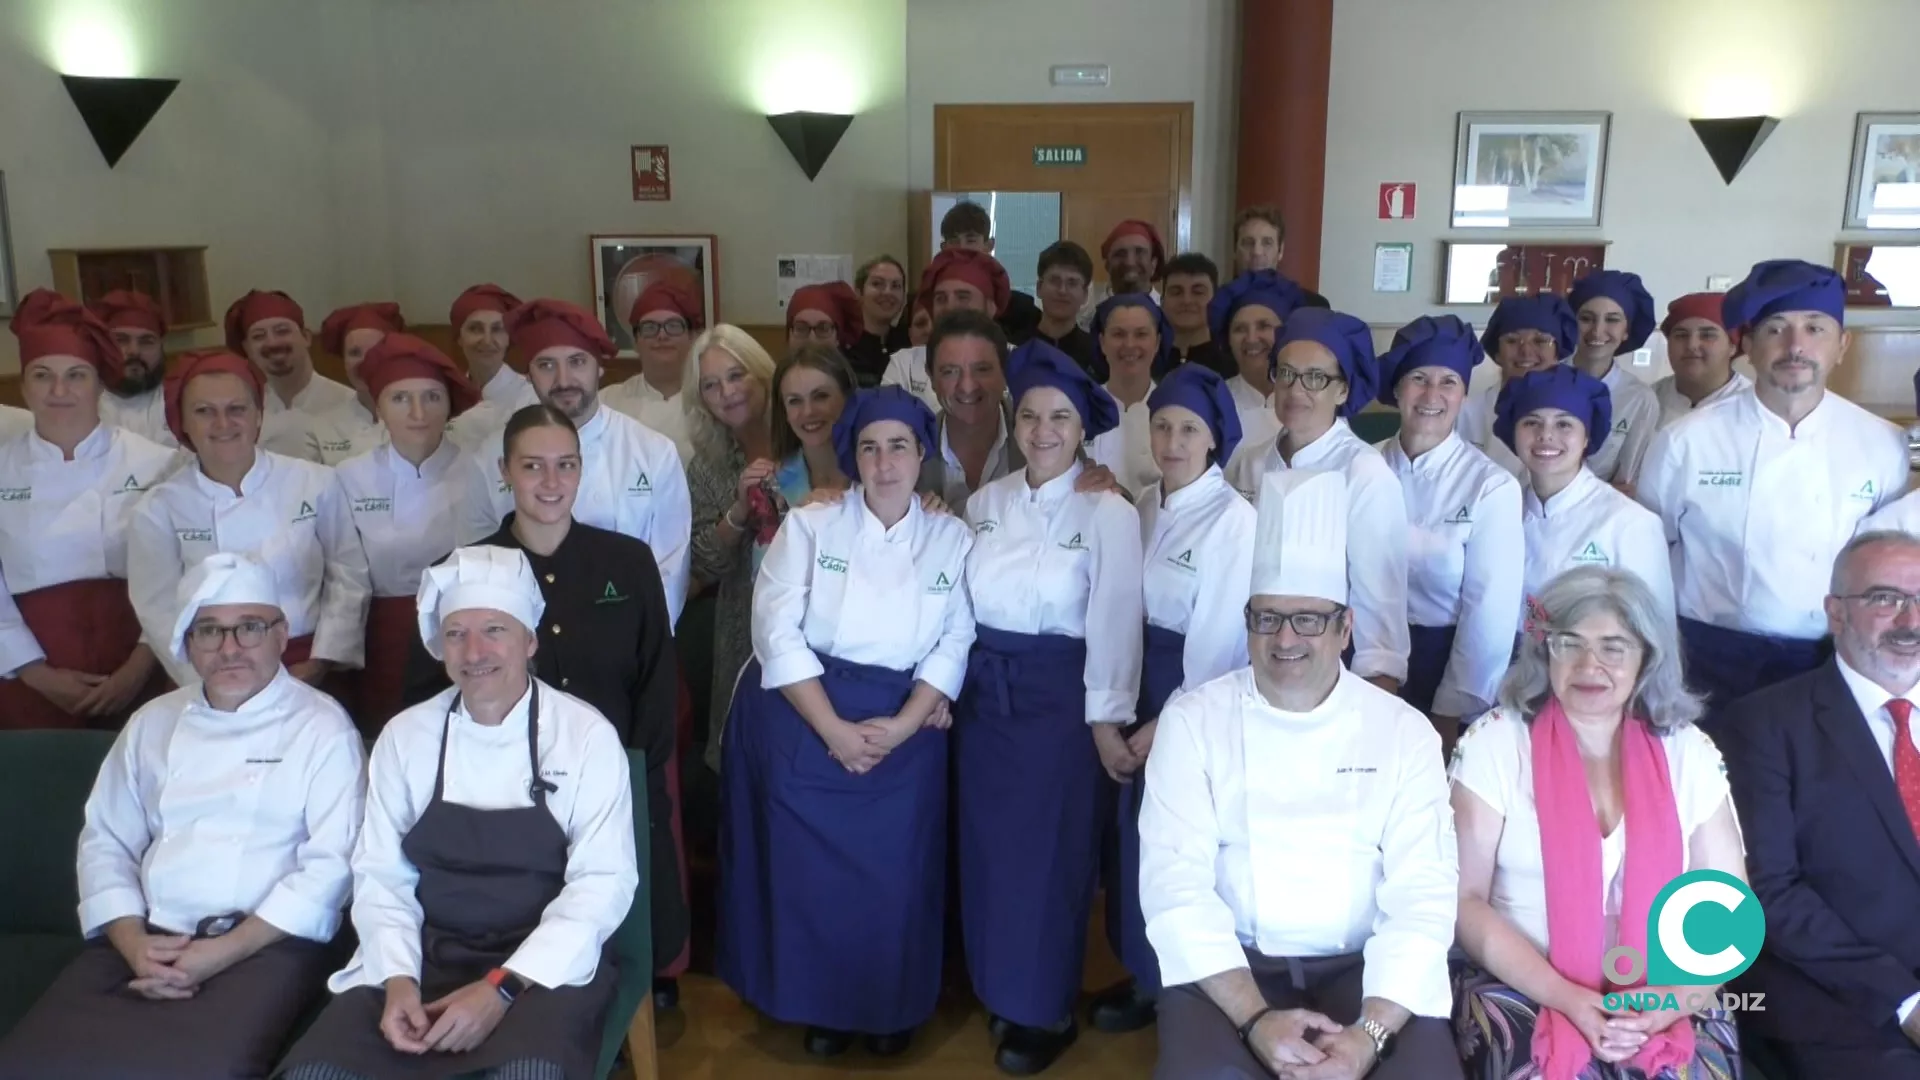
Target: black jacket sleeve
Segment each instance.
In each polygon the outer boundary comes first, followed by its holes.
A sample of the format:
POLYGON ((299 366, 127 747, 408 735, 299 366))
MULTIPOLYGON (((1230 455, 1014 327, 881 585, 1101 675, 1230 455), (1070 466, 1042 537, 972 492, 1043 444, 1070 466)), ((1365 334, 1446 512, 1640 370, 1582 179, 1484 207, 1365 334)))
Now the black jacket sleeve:
POLYGON ((679 704, 679 671, 664 588, 650 550, 641 545, 643 557, 634 560, 635 599, 644 613, 636 643, 635 684, 628 689, 633 710, 627 726, 627 745, 642 749, 646 755, 650 830, 650 886, 654 959, 658 970, 676 958, 687 938, 690 917, 681 884, 680 861, 671 826, 672 804, 668 790, 667 769, 675 754, 676 721, 679 704))

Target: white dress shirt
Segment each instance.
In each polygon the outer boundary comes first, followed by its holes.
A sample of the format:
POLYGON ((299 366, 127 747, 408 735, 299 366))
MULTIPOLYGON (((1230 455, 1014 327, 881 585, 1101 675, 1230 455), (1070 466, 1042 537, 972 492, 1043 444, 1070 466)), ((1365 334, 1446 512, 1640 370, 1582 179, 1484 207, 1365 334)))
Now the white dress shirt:
POLYGON ((199 688, 173 690, 137 710, 108 753, 88 800, 78 848, 79 919, 85 936, 96 937, 115 919, 140 916, 168 933, 193 935, 202 919, 239 912, 254 915, 289 935, 328 943, 338 930, 351 887, 349 861, 361 823, 365 790, 363 741, 339 703, 281 670, 266 687, 233 712, 213 710, 199 688))
POLYGON ((1543 502, 1529 487, 1523 494, 1525 562, 1524 596, 1535 597, 1559 574, 1579 566, 1619 567, 1638 574, 1667 619, 1674 615, 1674 590, 1669 552, 1657 517, 1584 467, 1566 488, 1543 502))
MULTIPOLYGON (((1136 499, 1149 486, 1158 482, 1161 474, 1152 452, 1149 407, 1145 396, 1140 401, 1122 409, 1118 426, 1086 442, 1087 453, 1093 462, 1108 468, 1122 487, 1136 499)), ((1148 395, 1157 384, 1149 383, 1148 395)))
POLYGON ((874 516, 857 484, 841 501, 799 507, 786 516, 762 560, 753 592, 752 645, 763 669, 762 687, 776 689, 822 675, 819 653, 847 662, 906 671, 952 700, 959 695, 976 629, 963 577, 974 535, 964 521, 951 515, 926 513, 914 497, 905 516, 889 529, 874 516))
POLYGON ((307 428, 310 450, 308 457, 331 467, 355 455, 364 453, 387 442, 387 434, 382 424, 357 398, 311 418, 307 428))
POLYGON ((1447 668, 1434 695, 1433 711, 1442 716, 1465 717, 1477 715, 1493 705, 1500 682, 1509 667, 1522 599, 1522 583, 1512 568, 1525 565, 1521 486, 1510 474, 1453 432, 1442 443, 1416 459, 1409 459, 1398 437, 1379 443, 1384 460, 1400 480, 1408 515, 1408 617, 1412 626, 1457 628, 1447 668))
POLYGON ((932 386, 926 363, 926 346, 913 346, 893 353, 882 376, 881 385, 901 386, 918 398, 937 414, 941 413, 941 406, 932 386))
POLYGON ((1741 393, 1753 387, 1752 380, 1742 372, 1734 369, 1728 382, 1705 396, 1697 405, 1676 388, 1676 376, 1669 375, 1654 383, 1653 389, 1661 410, 1660 426, 1663 430, 1695 410, 1741 393))
MULTIPOLYGON (((1475 721, 1459 738, 1450 771, 1453 783, 1469 790, 1503 818, 1488 901, 1491 907, 1525 936, 1545 956, 1549 947, 1546 888, 1538 810, 1534 797, 1530 725, 1518 715, 1500 708, 1475 721)), ((1709 737, 1691 724, 1662 738, 1687 862, 1685 870, 1699 869, 1692 861, 1694 833, 1725 806, 1731 812, 1729 785, 1721 755, 1709 737)), ((1607 947, 1618 943, 1612 931, 1622 908, 1627 829, 1623 819, 1601 841, 1601 901, 1609 929, 1607 947)))
POLYGON ((1163 498, 1158 481, 1144 489, 1137 502, 1144 556, 1143 603, 1146 623, 1184 635, 1182 690, 1190 689, 1249 664, 1244 610, 1250 588, 1257 515, 1252 506, 1227 484, 1220 466, 1214 465, 1185 487, 1163 498))
POLYGON ((1159 959, 1163 984, 1175 987, 1248 966, 1243 947, 1270 958, 1304 958, 1363 953, 1363 995, 1391 1000, 1419 1016, 1445 1018, 1453 1004, 1445 957, 1454 940, 1458 888, 1457 845, 1437 735, 1423 714, 1343 668, 1328 700, 1308 713, 1276 710, 1260 694, 1249 666, 1175 698, 1162 715, 1147 767, 1146 794, 1140 820, 1140 890, 1146 933, 1159 959))
MULTIPOLYGON (((939 452, 944 463, 941 491, 937 492, 953 513, 964 515, 965 505, 975 489, 968 486, 966 468, 950 441, 947 415, 939 413, 939 452)), ((1011 414, 1003 408, 999 418, 999 426, 981 473, 981 486, 1008 475, 1011 470, 1010 460, 1011 414)))
POLYGON ((1617 360, 1601 381, 1608 387, 1612 411, 1612 428, 1605 444, 1587 460, 1587 466, 1600 478, 1611 483, 1635 483, 1651 440, 1660 428, 1661 404, 1650 386, 1617 360))
MULTIPOLYGON (((681 458, 670 439, 604 404, 579 429, 583 467, 573 515, 575 521, 640 539, 652 549, 666 592, 671 621, 677 622, 687 596, 690 568, 691 502, 681 458)), ((501 455, 481 452, 470 455, 463 498, 462 544, 471 544, 497 532, 505 516, 513 510, 513 496, 501 473, 501 455)))
POLYGON ((123 397, 110 391, 103 391, 99 398, 99 415, 102 422, 138 434, 149 441, 169 449, 178 448, 178 443, 166 421, 164 393, 159 387, 131 397, 123 397))
POLYGON ((373 597, 416 597, 422 571, 455 549, 462 476, 457 467, 464 463, 458 447, 449 439, 443 439, 439 447, 416 468, 388 444, 341 462, 335 473, 363 545, 370 571, 373 597))
POLYGON ((1349 506, 1348 577, 1353 621, 1353 670, 1364 677, 1385 676, 1405 681, 1411 644, 1408 632, 1408 553, 1405 543, 1382 540, 1408 536, 1408 512, 1400 481, 1378 451, 1354 434, 1345 419, 1337 419, 1325 434, 1296 452, 1290 465, 1280 454, 1277 439, 1242 443, 1225 470, 1227 480, 1243 497, 1255 502, 1267 471, 1294 468, 1340 472, 1347 478, 1349 506))
POLYGON ((683 462, 691 461, 694 453, 684 407, 683 393, 668 397, 648 383, 643 375, 636 375, 603 392, 602 402, 672 440, 683 462))
POLYGON ((103 423, 76 446, 73 461, 30 429, 0 444, 0 675, 8 676, 46 656, 13 601, 14 596, 76 581, 127 577, 127 526, 137 500, 173 468, 175 454, 132 433, 103 423))
POLYGON ((1143 561, 1140 522, 1131 504, 1114 492, 1076 493, 1073 488, 1084 467, 1078 463, 1036 490, 1029 486, 1025 470, 989 483, 969 499, 966 516, 975 530, 975 543, 967 561, 966 583, 978 625, 1015 633, 1065 635, 1086 641, 1086 720, 1090 723, 1130 723, 1134 722, 1143 651, 1143 561))
MULTIPOLYGON (((1920 687, 1911 687, 1899 696, 1891 694, 1856 671, 1843 659, 1836 656, 1836 663, 1845 684, 1852 695, 1891 774, 1894 768, 1895 740, 1897 736, 1897 727, 1886 706, 1895 696, 1904 699, 1911 705, 1920 705, 1920 687)), ((1920 1004, 1920 992, 1903 1000, 1897 1009, 1897 1019, 1904 1024, 1915 1007, 1920 1004)), ((1920 734, 1910 722, 1909 738, 1920 749, 1920 734)))
MULTIPOLYGON (((365 823, 353 855, 353 922, 361 943, 347 967, 329 978, 328 989, 335 994, 360 986, 381 986, 392 976, 421 977, 423 911, 415 895, 419 872, 402 851, 402 842, 429 806, 442 762, 442 731, 446 731, 443 801, 484 811, 532 807, 528 731, 530 690, 498 726, 478 725, 462 706, 446 719, 458 688, 450 688, 394 717, 379 735, 370 760, 365 823)), ((543 988, 585 985, 595 976, 603 947, 626 917, 639 883, 627 752, 611 724, 581 700, 539 683, 538 752, 540 778, 557 786, 544 801, 569 840, 565 885, 544 910, 539 925, 502 965, 543 988)))
POLYGON ((192 686, 199 680, 191 667, 174 660, 171 637, 180 606, 175 591, 184 572, 215 552, 247 553, 263 561, 272 571, 291 638, 313 635, 312 656, 350 668, 361 667, 370 590, 368 563, 346 499, 332 469, 260 451, 241 482, 241 495, 207 477, 197 462, 170 475, 136 505, 130 525, 127 559, 130 594, 147 642, 178 686, 192 686))
POLYGON ((350 386, 313 371, 307 385, 288 402, 284 402, 270 384, 265 391, 265 412, 269 415, 290 410, 302 412, 318 417, 356 400, 357 392, 350 386))
POLYGON ((480 389, 483 398, 486 402, 498 404, 509 416, 518 409, 539 403, 537 394, 527 377, 505 363, 480 389))
POLYGON ((1827 631, 1823 605, 1835 557, 1865 517, 1901 496, 1909 476, 1907 440, 1899 429, 1830 391, 1793 431, 1750 390, 1703 408, 1661 433, 1650 453, 1636 491, 1641 502, 1658 514, 1671 545, 1679 615, 1723 628, 1804 640, 1820 639, 1827 631))

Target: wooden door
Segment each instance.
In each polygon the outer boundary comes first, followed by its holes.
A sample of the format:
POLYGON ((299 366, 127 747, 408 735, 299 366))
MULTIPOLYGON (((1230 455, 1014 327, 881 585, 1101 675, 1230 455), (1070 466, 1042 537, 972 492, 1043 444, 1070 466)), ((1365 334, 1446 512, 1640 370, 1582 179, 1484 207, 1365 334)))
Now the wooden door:
MULTIPOLYGON (((1114 224, 1133 217, 1152 223, 1164 239, 1169 259, 1191 243, 1192 103, 1149 104, 936 105, 934 184, 938 191, 1059 191, 1062 196, 1062 236, 1084 246, 1093 257, 1096 280, 1106 279, 1098 248, 1114 224), (1084 147, 1085 163, 1065 166, 1036 164, 1036 147, 1084 147)), ((915 222, 916 248, 930 230, 915 222)))

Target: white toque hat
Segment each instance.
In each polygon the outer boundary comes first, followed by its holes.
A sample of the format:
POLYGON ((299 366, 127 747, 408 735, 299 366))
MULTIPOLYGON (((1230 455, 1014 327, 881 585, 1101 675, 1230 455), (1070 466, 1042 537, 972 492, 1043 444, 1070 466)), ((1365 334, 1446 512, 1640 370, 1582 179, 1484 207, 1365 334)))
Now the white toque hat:
POLYGON ((203 607, 218 605, 262 605, 280 609, 281 605, 276 584, 271 571, 251 554, 216 552, 189 569, 180 581, 177 592, 180 609, 173 628, 171 651, 176 661, 188 662, 186 635, 203 607))
MULTIPOLYGON (((1348 597, 1347 547, 1348 525, 1348 497, 1345 476, 1338 472, 1276 468, 1265 475, 1257 502, 1257 517, 1251 594, 1318 598, 1345 605, 1348 597)), ((1380 542, 1400 542, 1401 538, 1380 538, 1380 542)))
POLYGON ((487 546, 457 548, 445 561, 424 571, 417 596, 418 621, 423 643, 434 658, 443 659, 439 638, 442 620, 455 612, 474 609, 498 610, 514 618, 530 632, 536 632, 546 604, 525 554, 519 549, 487 546))

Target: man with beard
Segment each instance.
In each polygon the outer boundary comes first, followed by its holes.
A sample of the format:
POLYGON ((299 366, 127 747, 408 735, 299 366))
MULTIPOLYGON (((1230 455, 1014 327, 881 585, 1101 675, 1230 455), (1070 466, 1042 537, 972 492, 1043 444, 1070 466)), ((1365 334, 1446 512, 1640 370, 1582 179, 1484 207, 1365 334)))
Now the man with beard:
POLYGON ((151 298, 138 292, 118 290, 106 294, 94 306, 94 311, 107 326, 122 355, 124 365, 121 377, 100 398, 100 418, 104 423, 133 432, 171 449, 178 446, 166 422, 164 395, 160 392, 166 375, 163 342, 168 329, 160 306, 151 298))
POLYGON ((1673 555, 1679 626, 1689 683, 1706 692, 1713 707, 1818 666, 1825 656, 1822 579, 1865 516, 1898 498, 1909 480, 1907 438, 1898 428, 1826 389, 1851 340, 1844 328, 1845 286, 1833 270, 1797 260, 1763 261, 1724 299, 1724 323, 1742 334, 1757 377, 1753 388, 1703 407, 1656 435, 1642 471, 1637 497, 1661 517, 1673 555))
POLYGON ((1109 296, 1136 293, 1147 294, 1158 305, 1161 293, 1154 287, 1166 260, 1164 247, 1157 229, 1149 222, 1129 218, 1115 225, 1101 245, 1100 255, 1107 272, 1107 281, 1091 288, 1078 320, 1081 327, 1090 329, 1095 311, 1109 296))
POLYGON ((227 347, 255 364, 267 376, 266 415, 293 410, 317 417, 355 400, 353 388, 316 373, 311 357, 312 333, 305 327, 303 309, 284 292, 252 290, 229 307, 224 320, 227 347))
MULTIPOLYGON (((941 224, 941 253, 962 250, 992 256, 995 249, 991 218, 986 209, 976 203, 963 201, 958 203, 944 215, 941 224)), ((1041 312, 1032 295, 1009 288, 1002 302, 998 304, 995 317, 1012 344, 1024 343, 1031 336, 1040 319, 1041 312)), ((940 313, 936 310, 932 313, 937 319, 940 313)))

